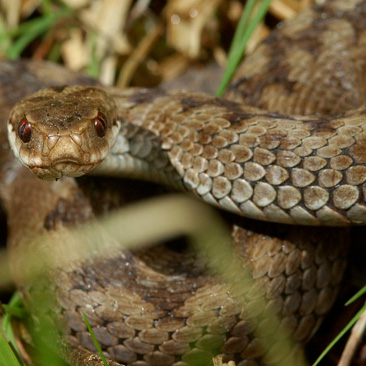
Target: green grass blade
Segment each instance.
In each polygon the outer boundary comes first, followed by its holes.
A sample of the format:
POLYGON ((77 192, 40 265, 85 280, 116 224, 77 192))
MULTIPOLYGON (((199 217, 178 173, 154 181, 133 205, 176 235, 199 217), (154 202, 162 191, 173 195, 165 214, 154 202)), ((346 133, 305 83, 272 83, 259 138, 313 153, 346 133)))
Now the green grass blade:
POLYGON ((10 47, 12 42, 11 43, 11 38, 9 34, 6 30, 5 22, 2 16, 0 14, 0 49, 4 51, 10 47))
POLYGON ((366 286, 365 286, 359 290, 353 297, 352 295, 352 298, 347 301, 345 305, 347 306, 349 305, 358 299, 364 294, 366 293, 366 286))
POLYGON ((42 0, 40 5, 42 10, 42 13, 45 14, 50 14, 52 11, 52 5, 53 5, 51 0, 42 0))
POLYGON ((357 321, 363 312, 366 311, 366 304, 363 305, 363 306, 351 320, 335 338, 326 348, 321 354, 318 358, 313 364, 312 366, 317 366, 324 357, 329 351, 348 331, 357 321))
POLYGON ((109 364, 106 359, 99 344, 99 343, 96 338, 93 330, 85 314, 86 313, 81 313, 83 319, 86 325, 91 336, 93 342, 96 347, 99 354, 103 362, 104 366, 109 366, 109 364))
POLYGON ((21 366, 21 364, 15 355, 6 338, 5 335, 1 329, 0 330, 0 366, 21 366))
POLYGON ((9 315, 13 317, 19 318, 23 318, 26 314, 26 312, 24 308, 18 307, 12 307, 8 305, 4 304, 3 307, 8 315, 9 315))
POLYGON ((55 17, 55 13, 51 15, 45 15, 20 23, 16 28, 6 31, 9 36, 14 38, 22 36, 24 33, 31 32, 33 28, 36 28, 40 25, 38 24, 44 22, 45 17, 46 19, 50 17, 55 17))
POLYGON ((97 79, 99 75, 100 63, 97 56, 97 33, 93 30, 92 29, 88 35, 90 44, 91 44, 91 56, 88 65, 87 70, 87 74, 92 77, 97 79))
MULTIPOLYGON (((34 363, 40 366, 50 365, 55 366, 67 366, 55 353, 54 350, 57 350, 57 337, 53 325, 49 324, 40 318, 39 324, 37 325, 37 329, 33 329, 32 327, 28 328, 34 343, 35 348, 37 352, 35 355, 36 362, 34 363), (45 342, 47 339, 47 345, 45 342)), ((2 323, 2 327, 4 330, 4 334, 3 338, 10 341, 11 345, 7 344, 15 358, 17 353, 20 355, 11 326, 11 318, 14 316, 23 318, 26 313, 21 299, 19 293, 15 293, 11 299, 8 305, 4 305, 4 307, 7 312, 4 317, 2 323)), ((11 357, 10 359, 9 351, 4 348, 0 348, 0 355, 4 349, 4 352, 6 363, 0 363, 0 366, 6 366, 10 365, 11 357)), ((46 299, 39 300, 38 304, 41 308, 43 303, 40 303, 46 299)), ((18 365, 20 364, 18 360, 18 365)))
POLYGON ((9 326, 11 318, 12 317, 20 318, 21 319, 25 317, 26 313, 22 300, 19 293, 15 292, 12 296, 8 304, 3 304, 3 308, 5 309, 6 313, 3 319, 3 324, 2 322, 3 329, 4 329, 9 326))
POLYGON ((36 28, 40 25, 38 24, 46 21, 44 19, 52 24, 52 20, 54 21, 68 16, 74 13, 73 9, 64 6, 49 14, 44 14, 44 15, 21 23, 14 29, 8 31, 11 36, 14 37, 21 36, 25 33, 31 31, 34 27, 36 28))
POLYGON ((228 59, 230 60, 233 56, 234 51, 240 44, 242 38, 244 37, 246 29, 250 19, 250 17, 253 11, 256 0, 248 0, 245 5, 243 13, 240 19, 232 41, 228 55, 228 59))
POLYGON ((68 8, 61 8, 57 13, 53 13, 44 16, 22 24, 17 29, 9 33, 13 35, 13 36, 19 34, 19 38, 15 41, 12 44, 9 48, 4 50, 8 58, 13 59, 19 58, 22 52, 27 46, 27 45, 37 37, 44 33, 56 23, 60 19, 69 16, 72 12, 72 10, 68 8))
POLYGON ((254 31, 258 25, 263 19, 265 15, 270 4, 271 0, 263 0, 258 8, 257 12, 253 17, 249 24, 246 24, 250 16, 249 12, 253 7, 252 1, 248 1, 247 5, 245 5, 249 7, 249 10, 245 9, 243 13, 235 34, 234 38, 233 45, 229 52, 228 64, 223 77, 218 88, 216 95, 218 96, 222 96, 227 86, 231 80, 243 56, 248 42, 254 31))
POLYGON ((15 292, 10 300, 8 305, 3 305, 4 310, 5 308, 6 313, 3 318, 1 326, 11 343, 15 350, 19 351, 15 341, 15 338, 11 324, 11 320, 13 316, 18 318, 22 318, 25 314, 25 310, 23 306, 22 301, 18 292, 15 292))
POLYGON ((59 42, 55 42, 52 47, 47 56, 47 60, 52 62, 57 63, 61 56, 61 45, 59 42))

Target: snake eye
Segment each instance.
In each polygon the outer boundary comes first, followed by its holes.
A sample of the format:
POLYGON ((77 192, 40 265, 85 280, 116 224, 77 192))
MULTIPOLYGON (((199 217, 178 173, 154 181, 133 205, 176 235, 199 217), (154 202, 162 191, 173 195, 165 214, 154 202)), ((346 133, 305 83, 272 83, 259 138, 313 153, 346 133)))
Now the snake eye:
POLYGON ((22 118, 19 124, 18 130, 18 134, 20 138, 24 143, 28 143, 30 141, 32 132, 32 126, 30 122, 25 118, 22 118))
POLYGON ((96 132, 99 137, 103 137, 105 135, 107 128, 107 122, 105 115, 102 113, 100 111, 95 119, 94 124, 96 132))

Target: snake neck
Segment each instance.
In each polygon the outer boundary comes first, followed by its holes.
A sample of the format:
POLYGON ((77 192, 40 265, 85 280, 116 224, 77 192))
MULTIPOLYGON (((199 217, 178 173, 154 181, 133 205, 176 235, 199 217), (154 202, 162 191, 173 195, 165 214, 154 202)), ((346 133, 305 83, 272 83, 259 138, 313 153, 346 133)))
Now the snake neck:
POLYGON ((120 92, 117 103, 122 124, 120 139, 110 157, 117 156, 118 163, 111 164, 110 173, 121 176, 116 167, 122 171, 122 175, 165 183, 190 191, 208 203, 243 216, 266 221, 307 225, 340 225, 361 224, 365 222, 364 184, 366 179, 365 155, 363 138, 353 137, 357 131, 365 131, 366 125, 364 106, 338 115, 294 116, 268 112, 229 101, 198 93, 170 92, 155 89, 151 90, 132 90, 120 92))
POLYGON ((148 181, 166 185, 180 190, 184 190, 184 185, 181 177, 170 163, 167 151, 162 150, 160 138, 149 131, 133 125, 124 125, 110 153, 104 161, 91 172, 91 175, 104 175, 123 178, 128 178, 148 181))

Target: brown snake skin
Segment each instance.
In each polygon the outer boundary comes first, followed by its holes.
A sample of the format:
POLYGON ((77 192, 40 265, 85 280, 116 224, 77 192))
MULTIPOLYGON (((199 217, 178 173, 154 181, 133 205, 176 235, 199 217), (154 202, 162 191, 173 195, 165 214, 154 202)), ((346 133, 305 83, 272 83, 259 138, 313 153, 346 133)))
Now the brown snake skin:
MULTIPOLYGON (((127 164, 131 159, 148 162, 127 171, 126 175, 142 177, 144 169, 163 172, 155 181, 171 181, 179 187, 181 178, 187 190, 195 190, 205 201, 254 219, 290 224, 343 226, 366 223, 365 187, 366 175, 364 85, 366 29, 366 2, 354 0, 329 2, 308 11, 278 29, 243 64, 238 77, 228 94, 230 101, 201 94, 155 90, 126 90, 105 89, 115 98, 122 121, 122 131, 112 153, 113 168, 97 167, 96 173, 115 175, 115 164, 127 164)), ((134 366, 208 364, 214 354, 224 354, 224 360, 234 359, 240 366, 259 365, 265 352, 255 331, 260 325, 250 323, 250 316, 239 308, 228 287, 206 273, 201 263, 189 253, 160 248, 140 253, 122 252, 116 256, 57 270, 54 290, 58 303, 57 312, 66 320, 65 331, 69 342, 91 350, 95 349, 78 312, 85 311, 107 356, 118 362, 134 366)), ((313 335, 334 300, 343 272, 349 231, 341 228, 326 229, 273 224, 237 219, 233 230, 234 248, 243 255, 243 263, 252 269, 253 276, 266 290, 266 297, 282 319, 281 326, 287 330, 295 342, 304 343, 313 335)), ((93 198, 76 179, 64 178, 56 182, 39 181, 13 160, 7 142, 3 140, 1 161, 2 179, 1 196, 8 218, 11 260, 16 279, 26 300, 33 291, 23 283, 21 272, 25 259, 19 259, 23 246, 35 235, 47 232, 57 236, 57 231, 93 217, 93 198)), ((0 68, 0 103, 4 114, 19 99, 44 86, 61 84, 84 84, 86 80, 48 64, 2 62, 0 68)), ((21 104, 11 113, 11 120, 19 121, 21 104)))

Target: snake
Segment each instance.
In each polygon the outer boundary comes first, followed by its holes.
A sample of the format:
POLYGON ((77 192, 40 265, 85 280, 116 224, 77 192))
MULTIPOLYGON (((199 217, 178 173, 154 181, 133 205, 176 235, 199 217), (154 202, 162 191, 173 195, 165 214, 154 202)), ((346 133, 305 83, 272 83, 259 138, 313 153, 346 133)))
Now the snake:
MULTIPOLYGON (((89 178, 75 178, 86 174, 149 180, 187 191, 209 204, 230 212, 235 224, 232 231, 233 245, 252 275, 265 289, 268 302, 272 304, 291 338, 301 346, 312 337, 334 301, 344 271, 350 226, 366 224, 366 109, 364 104, 366 59, 366 2, 362 0, 335 0, 316 5, 282 24, 243 61, 224 99, 197 92, 134 88, 122 90, 105 86, 97 86, 88 79, 51 64, 32 61, 2 61, 0 71, 0 99, 2 114, 10 111, 8 123, 2 125, 1 198, 8 219, 10 259, 16 281, 26 302, 32 295, 32 288, 25 283, 21 274, 25 259, 19 259, 30 237, 46 232, 55 235, 60 230, 88 220, 96 214, 99 199, 84 187, 89 178)), ((65 338, 77 351, 71 351, 73 364, 93 364, 91 359, 77 358, 80 353, 94 351, 90 335, 80 317, 80 310, 86 313, 104 352, 114 365, 167 365, 210 364, 213 355, 221 355, 225 361, 234 360, 238 366, 262 364, 265 351, 249 316, 230 295, 230 288, 205 270, 190 254, 159 246, 144 253, 126 251, 92 262, 79 263, 78 268, 58 268, 53 290, 57 301, 57 316, 63 319, 65 338)), ((98 179, 95 185, 103 193, 109 189, 98 179)))

